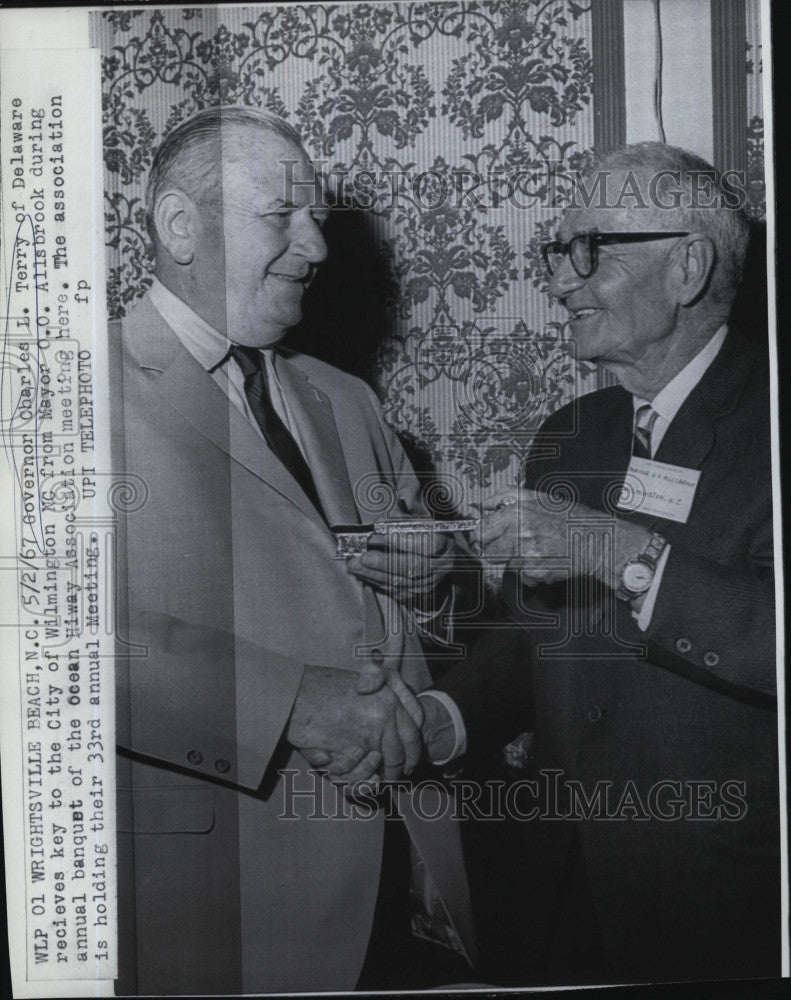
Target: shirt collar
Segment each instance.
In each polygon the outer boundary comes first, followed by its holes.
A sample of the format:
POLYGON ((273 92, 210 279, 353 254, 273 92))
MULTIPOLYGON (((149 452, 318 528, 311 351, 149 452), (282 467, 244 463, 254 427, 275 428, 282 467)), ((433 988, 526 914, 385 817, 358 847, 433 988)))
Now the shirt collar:
POLYGON ((216 330, 185 303, 155 278, 149 290, 151 302, 185 347, 207 371, 214 369, 226 359, 231 346, 230 341, 216 330))
MULTIPOLYGON (((673 420, 680 408, 704 375, 721 348, 727 333, 727 326, 722 324, 703 348, 650 402, 650 406, 658 415, 669 423, 673 420)), ((649 401, 633 396, 635 411, 649 401)))

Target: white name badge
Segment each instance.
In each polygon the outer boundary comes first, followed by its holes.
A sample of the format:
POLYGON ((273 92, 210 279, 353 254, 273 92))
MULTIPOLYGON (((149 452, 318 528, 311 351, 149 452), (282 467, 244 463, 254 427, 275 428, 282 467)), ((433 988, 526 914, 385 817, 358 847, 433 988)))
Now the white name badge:
POLYGON ((632 457, 617 505, 619 509, 626 510, 686 523, 691 509, 701 471, 643 458, 632 457))

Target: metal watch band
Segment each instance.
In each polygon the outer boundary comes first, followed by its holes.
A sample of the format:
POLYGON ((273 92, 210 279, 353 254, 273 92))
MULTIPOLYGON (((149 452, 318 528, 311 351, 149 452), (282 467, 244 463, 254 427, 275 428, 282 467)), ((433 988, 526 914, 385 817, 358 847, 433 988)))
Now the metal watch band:
POLYGON ((667 544, 667 540, 657 532, 652 533, 648 544, 642 555, 637 557, 638 560, 646 563, 655 569, 662 554, 667 544))
MULTIPOLYGON (((629 561, 624 568, 624 574, 627 567, 637 562, 647 565, 655 573, 658 562, 667 544, 666 539, 657 532, 653 532, 644 551, 629 561)), ((635 592, 628 589, 624 584, 623 575, 616 589, 616 595, 620 600, 631 601, 648 591, 635 592)))

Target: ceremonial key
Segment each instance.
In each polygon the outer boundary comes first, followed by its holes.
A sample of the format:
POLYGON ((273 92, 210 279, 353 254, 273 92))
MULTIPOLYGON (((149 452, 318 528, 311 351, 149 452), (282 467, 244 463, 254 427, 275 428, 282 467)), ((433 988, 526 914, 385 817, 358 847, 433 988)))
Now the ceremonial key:
POLYGON ((476 518, 443 521, 427 518, 410 518, 399 520, 385 520, 363 525, 339 525, 333 527, 337 544, 335 558, 343 559, 366 552, 369 538, 374 534, 414 534, 433 531, 446 532, 468 532, 477 528, 480 520, 476 518))

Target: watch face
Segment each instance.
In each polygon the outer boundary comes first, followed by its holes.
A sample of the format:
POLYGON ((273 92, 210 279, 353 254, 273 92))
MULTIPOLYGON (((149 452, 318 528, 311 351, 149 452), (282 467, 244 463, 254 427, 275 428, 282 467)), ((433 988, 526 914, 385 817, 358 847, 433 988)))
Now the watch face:
POLYGON ((623 586, 629 591, 636 594, 644 593, 651 585, 654 575, 654 570, 649 566, 642 562, 637 561, 627 564, 623 572, 623 586))

